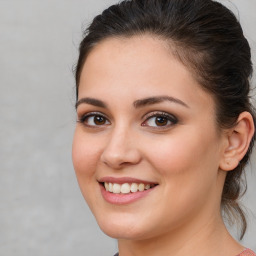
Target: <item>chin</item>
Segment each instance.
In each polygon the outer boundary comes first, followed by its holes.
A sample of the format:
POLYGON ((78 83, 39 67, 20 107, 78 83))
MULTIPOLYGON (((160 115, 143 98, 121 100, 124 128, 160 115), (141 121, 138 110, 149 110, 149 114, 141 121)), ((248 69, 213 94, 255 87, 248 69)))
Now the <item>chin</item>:
POLYGON ((135 240, 141 240, 146 239, 145 235, 147 232, 140 231, 138 228, 134 229, 132 229, 125 227, 121 227, 117 225, 116 226, 108 227, 104 226, 106 225, 101 225, 100 227, 101 229, 106 235, 115 239, 135 240))
POLYGON ((152 230, 156 231, 157 228, 152 227, 147 224, 145 218, 143 222, 139 217, 140 216, 127 216, 127 214, 125 214, 126 216, 122 215, 118 216, 107 217, 107 216, 96 217, 97 222, 101 230, 108 236, 117 239, 138 240, 142 240, 151 238, 153 234, 152 230))
POLYGON ((129 222, 124 218, 96 218, 98 224, 102 231, 107 235, 113 238, 120 239, 131 239, 138 236, 138 226, 136 227, 133 223, 129 222))

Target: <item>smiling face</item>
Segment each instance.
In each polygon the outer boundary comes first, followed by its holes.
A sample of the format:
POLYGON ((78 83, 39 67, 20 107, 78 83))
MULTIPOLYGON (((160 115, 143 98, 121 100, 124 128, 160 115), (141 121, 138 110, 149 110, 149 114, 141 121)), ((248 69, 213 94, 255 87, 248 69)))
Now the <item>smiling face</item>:
POLYGON ((82 193, 102 230, 112 237, 128 239, 142 239, 151 238, 193 225, 199 225, 210 219, 220 217, 220 199, 225 176, 218 170, 223 146, 222 137, 216 127, 214 104, 213 97, 203 91, 187 68, 174 58, 165 43, 149 36, 141 36, 127 39, 107 39, 96 46, 86 59, 81 75, 79 87, 77 109, 78 120, 73 143, 73 163, 82 193), (103 186, 104 181, 107 191, 103 186))

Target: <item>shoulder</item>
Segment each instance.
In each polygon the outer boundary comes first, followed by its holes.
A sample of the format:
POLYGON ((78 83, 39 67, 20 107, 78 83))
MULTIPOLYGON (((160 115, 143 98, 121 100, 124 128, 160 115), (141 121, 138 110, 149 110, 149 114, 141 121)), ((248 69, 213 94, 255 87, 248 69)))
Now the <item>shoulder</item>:
POLYGON ((236 256, 256 256, 256 255, 253 251, 249 249, 246 249, 240 254, 236 256))

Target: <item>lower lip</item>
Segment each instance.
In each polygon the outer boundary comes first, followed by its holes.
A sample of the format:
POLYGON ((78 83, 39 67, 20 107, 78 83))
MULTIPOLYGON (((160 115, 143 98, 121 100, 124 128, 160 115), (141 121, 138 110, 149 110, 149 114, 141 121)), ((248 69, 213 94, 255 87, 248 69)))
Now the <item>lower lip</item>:
POLYGON ((134 202, 148 195, 155 187, 154 187, 150 189, 139 192, 124 194, 117 194, 106 191, 104 187, 100 183, 100 187, 103 198, 109 203, 118 205, 129 204, 134 202))

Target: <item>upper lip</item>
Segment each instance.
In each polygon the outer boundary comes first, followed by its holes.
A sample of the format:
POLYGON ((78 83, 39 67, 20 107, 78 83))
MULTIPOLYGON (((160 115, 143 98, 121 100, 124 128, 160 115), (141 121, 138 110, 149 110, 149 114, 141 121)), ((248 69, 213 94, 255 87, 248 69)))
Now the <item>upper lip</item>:
POLYGON ((116 177, 106 176, 108 177, 103 177, 99 179, 98 178, 98 182, 102 183, 105 182, 115 183, 119 184, 128 183, 135 183, 152 184, 158 184, 155 182, 149 181, 131 177, 116 177))

